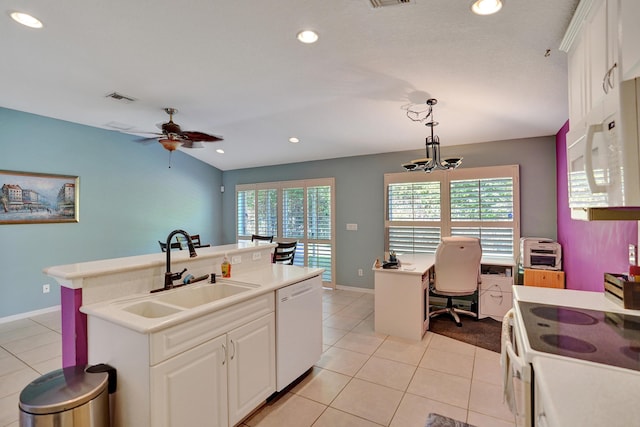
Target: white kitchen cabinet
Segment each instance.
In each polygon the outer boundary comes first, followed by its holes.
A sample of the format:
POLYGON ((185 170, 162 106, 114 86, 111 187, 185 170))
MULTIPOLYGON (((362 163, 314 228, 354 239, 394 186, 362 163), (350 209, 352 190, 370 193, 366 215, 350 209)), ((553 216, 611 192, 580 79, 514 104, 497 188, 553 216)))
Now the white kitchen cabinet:
POLYGON ((634 0, 620 0, 620 34, 623 41, 621 46, 622 80, 629 80, 640 76, 640 49, 637 47, 640 46, 640 25, 637 24, 640 17, 640 1, 634 0))
POLYGON ((585 119, 587 111, 587 105, 588 101, 587 96, 587 76, 585 67, 586 61, 586 52, 587 44, 585 38, 577 38, 568 53, 568 68, 569 78, 568 82, 569 104, 569 119, 571 130, 575 132, 583 134, 586 128, 586 123, 585 119))
POLYGON ((583 135, 588 124, 599 123, 618 105, 619 98, 620 82, 640 77, 640 26, 637 21, 640 16, 640 2, 625 0, 583 0, 576 11, 576 18, 572 21, 560 48, 568 53, 569 118, 572 134, 583 135))
POLYGON ((88 340, 89 363, 109 363, 118 370, 118 389, 114 396, 116 409, 113 427, 129 427, 232 426, 255 409, 275 391, 275 294, 271 292, 165 329, 149 333, 142 333, 95 316, 88 316, 88 340))
POLYGON ((276 390, 275 329, 275 315, 272 313, 227 333, 228 367, 229 425, 233 426, 262 403, 276 390))
POLYGON ((226 336, 223 335, 151 368, 150 380, 151 384, 151 426, 163 427, 187 425, 193 426, 202 425, 202 420, 207 420, 207 425, 213 427, 223 427, 228 425, 227 381, 226 342, 226 336))
POLYGON ((175 427, 187 425, 228 426, 233 426, 262 403, 275 391, 275 315, 271 313, 233 330, 226 334, 179 355, 151 368, 151 417, 151 425, 155 427, 175 427))
MULTIPOLYGON (((605 99, 608 94, 615 94, 619 90, 620 72, 619 62, 618 13, 619 0, 595 0, 588 2, 591 6, 584 13, 583 22, 571 23, 579 28, 575 33, 575 37, 571 42, 567 42, 568 64, 569 110, 570 125, 572 134, 583 135, 589 123, 600 123, 605 118, 605 99)), ((614 97, 606 102, 613 104, 617 98, 614 97)), ((570 30, 567 34, 574 34, 570 30)))

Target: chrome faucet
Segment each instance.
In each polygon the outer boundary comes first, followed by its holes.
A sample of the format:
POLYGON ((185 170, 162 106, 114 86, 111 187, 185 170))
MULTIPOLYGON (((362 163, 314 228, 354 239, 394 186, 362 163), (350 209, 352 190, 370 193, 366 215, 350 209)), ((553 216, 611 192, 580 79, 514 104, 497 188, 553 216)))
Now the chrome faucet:
POLYGON ((180 230, 174 230, 168 235, 166 243, 166 271, 164 281, 164 290, 168 289, 172 289, 174 286, 173 281, 181 278, 183 274, 187 269, 185 268, 182 272, 178 273, 171 273, 171 259, 170 255, 171 251, 171 239, 177 234, 182 234, 186 238, 190 256, 192 258, 197 256, 195 249, 190 236, 186 231, 180 230))

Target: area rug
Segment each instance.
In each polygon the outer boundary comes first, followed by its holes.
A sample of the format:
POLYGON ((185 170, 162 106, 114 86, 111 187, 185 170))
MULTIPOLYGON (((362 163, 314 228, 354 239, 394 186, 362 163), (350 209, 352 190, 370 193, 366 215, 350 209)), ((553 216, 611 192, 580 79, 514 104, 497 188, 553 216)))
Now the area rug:
POLYGON ((430 319, 429 326, 429 331, 477 346, 495 352, 500 353, 501 349, 501 341, 502 323, 491 318, 486 318, 478 320, 468 317, 461 317, 462 323, 462 327, 457 327, 453 319, 445 315, 441 315, 430 319))

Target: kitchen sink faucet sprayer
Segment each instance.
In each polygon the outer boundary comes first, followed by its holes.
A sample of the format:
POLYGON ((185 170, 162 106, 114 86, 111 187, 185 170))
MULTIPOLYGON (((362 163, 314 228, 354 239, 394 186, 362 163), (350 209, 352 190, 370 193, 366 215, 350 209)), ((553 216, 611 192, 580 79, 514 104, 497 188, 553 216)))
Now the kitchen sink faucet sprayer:
POLYGON ((185 268, 182 272, 178 273, 171 273, 171 259, 170 255, 171 251, 171 239, 177 234, 182 234, 186 238, 190 256, 192 258, 197 256, 195 249, 190 236, 186 231, 182 230, 174 230, 168 235, 166 243, 166 270, 164 282, 164 289, 171 289, 174 287, 173 282, 175 280, 181 279, 182 275, 187 269, 185 268))

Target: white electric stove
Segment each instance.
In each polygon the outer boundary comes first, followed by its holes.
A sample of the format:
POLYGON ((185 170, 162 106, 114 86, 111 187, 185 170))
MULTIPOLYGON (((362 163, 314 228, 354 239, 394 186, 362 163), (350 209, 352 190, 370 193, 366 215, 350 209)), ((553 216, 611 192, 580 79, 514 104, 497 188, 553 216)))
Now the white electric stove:
POLYGON ((556 289, 514 286, 514 308, 505 318, 503 333, 503 358, 505 394, 511 404, 518 426, 575 426, 598 425, 595 419, 602 419, 607 425, 626 426, 626 415, 639 411, 628 404, 629 394, 636 395, 640 392, 640 312, 625 309, 609 300, 601 293, 556 289), (617 382, 636 389, 613 394, 608 405, 601 407, 606 398, 601 397, 594 402, 584 401, 591 399, 586 391, 598 393, 611 385, 608 378, 621 377, 627 380, 617 382), (555 392, 568 386, 574 393, 559 395, 555 392), (541 393, 541 385, 547 388, 541 393), (548 398, 553 394, 557 399, 548 398))

